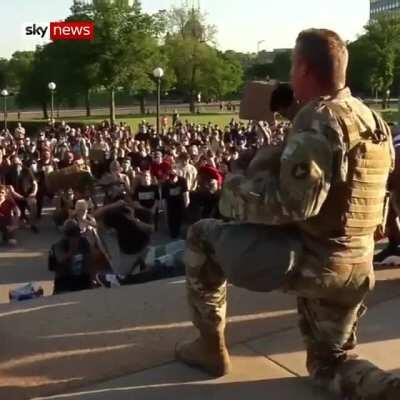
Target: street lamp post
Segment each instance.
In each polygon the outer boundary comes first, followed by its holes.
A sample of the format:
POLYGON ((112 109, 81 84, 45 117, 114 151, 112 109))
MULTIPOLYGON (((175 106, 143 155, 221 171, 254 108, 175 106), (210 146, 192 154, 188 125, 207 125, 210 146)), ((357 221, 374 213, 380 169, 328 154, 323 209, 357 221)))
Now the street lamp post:
POLYGON ((391 92, 389 88, 386 93, 386 107, 389 107, 390 109, 390 96, 391 92))
POLYGON ((49 91, 50 89, 51 97, 51 123, 53 123, 54 111, 54 92, 56 88, 56 84, 54 82, 50 82, 48 85, 49 91))
POLYGON ((162 68, 158 67, 153 71, 153 75, 157 81, 157 120, 156 124, 157 130, 157 134, 160 134, 160 107, 161 87, 161 80, 164 75, 164 72, 162 68))
POLYGON ((4 122, 4 130, 6 133, 7 129, 7 98, 9 94, 7 90, 5 89, 4 88, 1 92, 1 96, 3 97, 3 104, 4 122))
POLYGON ((266 40, 261 40, 257 41, 257 56, 260 51, 260 45, 266 42, 264 41, 266 40))

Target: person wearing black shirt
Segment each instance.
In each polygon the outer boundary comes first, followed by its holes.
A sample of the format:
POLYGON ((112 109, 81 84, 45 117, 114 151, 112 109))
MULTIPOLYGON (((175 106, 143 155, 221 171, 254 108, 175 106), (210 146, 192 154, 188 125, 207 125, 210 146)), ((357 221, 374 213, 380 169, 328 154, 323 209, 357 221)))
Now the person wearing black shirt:
POLYGON ((42 215, 42 211, 45 197, 53 200, 53 195, 48 191, 46 183, 46 176, 53 172, 57 169, 56 163, 51 159, 51 152, 46 148, 42 153, 40 158, 36 164, 37 168, 36 175, 38 183, 37 204, 37 216, 39 220, 42 215))
POLYGON ((10 187, 11 192, 21 212, 21 218, 29 222, 31 229, 34 233, 38 233, 38 229, 35 224, 35 220, 37 215, 37 203, 36 198, 38 189, 38 185, 33 173, 28 166, 23 166, 21 161, 18 157, 14 157, 13 161, 13 165, 10 170, 6 179, 6 182, 10 187), (25 214, 27 209, 29 212, 29 217, 25 214))
POLYGON ((146 150, 143 145, 139 145, 138 151, 134 151, 128 154, 131 160, 132 166, 135 168, 139 168, 143 171, 149 169, 152 161, 151 155, 147 154, 146 150))
POLYGON ((83 290, 91 288, 91 284, 89 272, 90 252, 90 245, 86 238, 81 235, 81 231, 78 222, 71 220, 67 220, 63 228, 63 238, 51 247, 49 255, 48 266, 49 270, 55 272, 54 287, 53 295, 67 292, 83 290))
POLYGON ((175 109, 172 117, 172 124, 173 126, 177 125, 177 124, 179 120, 179 116, 180 118, 178 111, 176 110, 175 109))
POLYGON ((142 179, 142 183, 138 185, 136 189, 133 197, 135 210, 135 214, 137 218, 144 222, 148 224, 153 224, 157 225, 157 217, 159 198, 159 191, 157 186, 152 184, 152 179, 150 171, 144 171, 142 179))
POLYGON ((189 193, 186 179, 178 176, 176 170, 172 170, 167 181, 163 184, 162 196, 166 203, 168 225, 171 238, 175 239, 179 237, 180 232, 184 217, 185 210, 189 204, 189 193))
POLYGON ((140 126, 139 131, 135 137, 135 140, 140 141, 147 142, 150 138, 150 134, 149 129, 145 123, 143 120, 140 126))

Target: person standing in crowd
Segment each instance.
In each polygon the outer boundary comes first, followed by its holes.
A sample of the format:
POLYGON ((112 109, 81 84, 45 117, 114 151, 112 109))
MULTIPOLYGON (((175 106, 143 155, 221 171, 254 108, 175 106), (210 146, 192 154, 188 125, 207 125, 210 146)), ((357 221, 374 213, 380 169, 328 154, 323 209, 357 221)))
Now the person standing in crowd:
POLYGON ((26 133, 26 131, 25 129, 20 122, 18 122, 14 132, 14 136, 17 138, 24 138, 26 133))
POLYGON ((0 184, 4 185, 6 182, 6 178, 9 170, 9 166, 7 161, 4 155, 2 147, 0 145, 0 184))
POLYGON ((172 126, 175 127, 179 121, 180 116, 177 109, 175 109, 173 113, 172 120, 172 126))
POLYGON ((38 183, 37 204, 37 216, 40 220, 42 213, 45 198, 53 200, 53 194, 51 194, 47 188, 46 180, 46 176, 53 172, 57 169, 57 163, 52 159, 52 155, 50 149, 44 149, 41 154, 41 156, 37 163, 37 170, 36 174, 38 183))
POLYGON ((172 169, 169 175, 169 177, 163 185, 162 192, 162 199, 166 202, 167 218, 168 226, 171 238, 174 239, 178 238, 180 234, 182 224, 184 219, 185 211, 189 205, 189 194, 187 182, 185 178, 178 176, 177 169, 172 169))
POLYGON ((123 173, 120 164, 116 159, 110 163, 109 172, 104 175, 99 183, 104 187, 105 193, 104 203, 109 204, 113 203, 118 200, 124 199, 126 195, 130 194, 130 181, 127 175, 123 173))
POLYGON ((390 130, 382 118, 351 95, 346 85, 348 54, 345 42, 334 32, 324 29, 312 29, 301 32, 297 38, 293 58, 292 81, 295 97, 303 105, 295 118, 281 155, 279 174, 273 173, 267 169, 259 169, 255 175, 235 174, 226 179, 220 201, 220 210, 224 217, 236 221, 227 223, 211 219, 202 221, 192 226, 188 234, 185 258, 188 298, 194 324, 199 329, 199 337, 194 341, 177 344, 175 357, 189 365, 199 367, 214 376, 223 376, 231 370, 230 360, 225 338, 227 282, 251 290, 266 292, 277 289, 296 295, 301 329, 307 349, 307 369, 314 382, 335 392, 341 399, 356 400, 400 399, 400 378, 383 371, 368 361, 351 357, 347 352, 356 347, 358 320, 366 311, 364 300, 374 286, 373 254, 374 250, 374 232, 383 219, 387 180, 393 164, 394 157, 390 130))
POLYGON ((61 169, 73 166, 75 158, 74 157, 74 153, 70 151, 66 151, 64 154, 64 158, 60 160, 59 165, 58 163, 59 169, 61 169))
POLYGON ((160 199, 159 190, 158 186, 152 183, 152 177, 150 171, 144 171, 142 176, 142 180, 141 184, 137 186, 136 190, 133 197, 136 216, 142 221, 148 224, 153 225, 157 227, 158 212, 160 199))
POLYGON ((189 192, 193 192, 196 190, 197 186, 197 175, 198 173, 196 167, 190 163, 190 157, 186 152, 179 157, 178 162, 179 173, 182 177, 186 179, 187 184, 189 192))
POLYGON ((153 161, 150 166, 150 170, 152 177, 154 177, 157 181, 157 183, 161 183, 165 181, 166 180, 171 169, 171 163, 164 159, 163 158, 162 152, 158 151, 156 152, 155 152, 153 161))
POLYGON ((19 210, 9 191, 5 185, 0 184, 0 232, 2 235, 3 242, 9 245, 13 246, 17 246, 17 241, 15 237, 15 231, 18 227, 18 220, 20 216, 19 210))
POLYGON ((393 141, 395 152, 395 167, 389 178, 388 187, 390 194, 390 201, 386 224, 384 228, 385 232, 380 232, 381 236, 387 236, 388 242, 387 246, 377 253, 374 257, 374 263, 376 266, 381 265, 400 265, 400 132, 394 132, 393 141))
POLYGON ((132 194, 134 193, 136 184, 137 184, 137 179, 135 170, 132 168, 131 164, 131 160, 128 158, 124 158, 122 162, 121 168, 121 172, 127 176, 129 184, 129 193, 132 194))

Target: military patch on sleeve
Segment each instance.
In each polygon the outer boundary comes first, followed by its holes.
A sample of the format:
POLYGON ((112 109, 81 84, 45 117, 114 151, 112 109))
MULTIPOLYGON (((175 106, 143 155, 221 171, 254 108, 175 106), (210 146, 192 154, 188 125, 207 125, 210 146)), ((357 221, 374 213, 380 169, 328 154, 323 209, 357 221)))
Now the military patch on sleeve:
POLYGON ((310 173, 310 168, 308 164, 306 163, 300 163, 296 165, 295 165, 292 170, 292 176, 296 179, 304 179, 308 177, 310 173))

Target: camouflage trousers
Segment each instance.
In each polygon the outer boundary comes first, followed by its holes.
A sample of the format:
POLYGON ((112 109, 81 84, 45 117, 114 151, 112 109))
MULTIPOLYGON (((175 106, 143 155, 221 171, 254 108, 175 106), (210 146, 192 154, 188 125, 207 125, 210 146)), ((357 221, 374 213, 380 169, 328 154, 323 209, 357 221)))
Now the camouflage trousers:
MULTIPOLYGON (((371 265, 342 266, 334 269, 322 266, 308 254, 304 254, 299 233, 294 229, 242 223, 226 223, 210 219, 201 221, 191 227, 188 234, 185 256, 187 293, 194 324, 201 330, 223 329, 225 325, 227 282, 252 291, 266 292, 278 289, 297 295, 300 319, 299 326, 305 340, 307 351, 307 366, 311 375, 316 378, 332 373, 340 363, 346 359, 347 350, 355 348, 358 319, 366 311, 363 301, 366 295, 374 287, 374 273, 371 265)), ((341 382, 342 389, 334 388, 348 399, 364 399, 357 391, 352 394, 350 387, 359 385, 362 375, 359 368, 371 369, 371 364, 367 362, 361 366, 358 360, 351 369, 347 363, 345 372, 350 381, 337 379, 331 374, 332 382, 341 382)), ((389 378, 379 376, 379 386, 389 378)), ((379 395, 368 399, 384 399, 379 395)))

